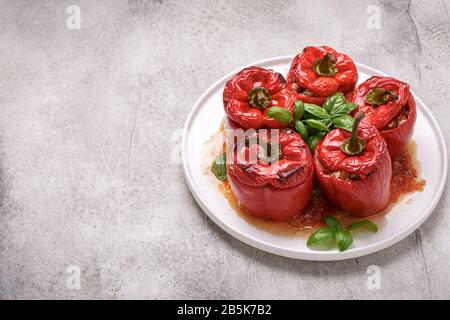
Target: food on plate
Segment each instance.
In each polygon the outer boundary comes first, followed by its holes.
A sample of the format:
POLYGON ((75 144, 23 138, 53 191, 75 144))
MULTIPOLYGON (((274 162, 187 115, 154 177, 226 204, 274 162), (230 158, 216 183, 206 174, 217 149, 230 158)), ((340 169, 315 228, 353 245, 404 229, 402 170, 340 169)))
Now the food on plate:
POLYGON ((352 130, 353 122, 354 119, 348 114, 356 108, 356 104, 347 102, 343 94, 339 92, 334 94, 326 99, 322 107, 314 104, 304 103, 300 100, 297 100, 294 105, 294 126, 297 131, 307 143, 310 148, 311 152, 313 152, 316 145, 329 131, 335 128, 341 128, 350 131, 352 130), (302 112, 295 112, 297 108, 302 112))
POLYGON ((291 129, 275 130, 263 130, 256 131, 237 142, 227 156, 227 166, 228 180, 234 194, 242 207, 247 213, 260 218, 266 218, 278 221, 285 221, 296 215, 307 206, 311 198, 313 189, 313 175, 312 156, 306 144, 298 134, 291 129))
POLYGON ((224 195, 234 210, 256 225, 260 221, 286 226, 291 229, 313 231, 307 242, 307 246, 337 245, 340 252, 350 247, 353 242, 351 231, 356 228, 364 228, 375 233, 379 229, 373 221, 355 219, 386 213, 389 206, 396 203, 404 194, 423 190, 426 181, 420 179, 414 161, 411 139, 416 119, 416 106, 408 84, 389 77, 375 76, 363 82, 355 89, 358 77, 356 66, 351 58, 326 46, 306 47, 292 62, 286 81, 280 73, 259 67, 245 68, 226 83, 223 94, 223 102, 226 115, 220 133, 224 138, 220 147, 222 153, 216 156, 210 169, 220 182, 224 195))
POLYGON ((332 95, 337 92, 341 92, 345 94, 354 90, 358 77, 357 69, 354 62, 350 57, 331 48, 326 46, 308 46, 303 51, 294 58, 287 76, 288 87, 293 91, 296 97, 304 102, 322 105, 327 97, 332 95))
POLYGON ((358 105, 358 110, 366 113, 368 122, 375 126, 386 141, 391 158, 396 159, 405 154, 409 142, 412 136, 416 119, 416 107, 414 99, 409 90, 409 85, 405 83, 390 77, 374 76, 359 85, 355 91, 351 96, 351 100, 358 105))
POLYGON ((288 126, 292 119, 295 98, 291 90, 287 90, 285 78, 280 73, 259 67, 250 67, 242 70, 226 83, 223 94, 223 102, 225 111, 228 118, 239 126, 245 129, 274 128, 282 128, 288 126))
POLYGON ((318 184, 328 199, 339 208, 355 216, 369 216, 383 211, 388 207, 390 199, 390 185, 392 173, 391 160, 384 140, 375 127, 366 122, 361 122, 364 116, 364 112, 358 112, 355 117, 352 132, 341 129, 335 129, 325 136, 318 144, 314 153, 314 168, 318 184))
POLYGON ((330 216, 324 217, 324 221, 328 227, 323 227, 319 229, 310 236, 307 241, 307 247, 316 247, 333 244, 336 244, 340 252, 347 250, 353 242, 353 238, 350 232, 355 229, 365 229, 372 232, 376 233, 378 230, 378 226, 371 221, 365 220, 355 222, 349 225, 347 228, 343 227, 340 221, 334 217, 330 216))

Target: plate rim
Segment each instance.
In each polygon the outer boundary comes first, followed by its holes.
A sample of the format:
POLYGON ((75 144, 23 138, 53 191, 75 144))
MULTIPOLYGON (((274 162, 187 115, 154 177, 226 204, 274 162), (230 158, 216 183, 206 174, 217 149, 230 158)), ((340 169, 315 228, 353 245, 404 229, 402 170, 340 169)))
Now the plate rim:
MULTIPOLYGON (((275 64, 288 59, 292 60, 296 55, 285 55, 259 60, 251 63, 231 71, 219 79, 206 89, 196 102, 186 118, 182 134, 181 148, 183 173, 189 189, 194 198, 201 208, 213 222, 226 232, 237 239, 255 248, 280 256, 303 260, 316 261, 337 261, 350 259, 367 255, 383 250, 401 241, 412 233, 424 223, 435 209, 441 197, 445 187, 448 168, 448 164, 446 160, 448 158, 446 145, 444 136, 438 122, 424 102, 413 92, 410 91, 421 106, 421 110, 431 122, 435 129, 441 145, 441 149, 443 161, 443 178, 439 181, 438 190, 430 202, 429 208, 426 214, 421 216, 408 226, 395 234, 383 240, 365 246, 361 248, 339 253, 328 251, 294 252, 278 246, 256 238, 251 235, 243 233, 229 225, 224 223, 216 214, 212 212, 196 188, 189 171, 187 157, 187 137, 191 123, 203 101, 222 83, 244 68, 251 66, 269 64, 275 64)), ((387 76, 387 74, 379 70, 361 63, 355 62, 357 68, 365 69, 375 74, 387 76)))

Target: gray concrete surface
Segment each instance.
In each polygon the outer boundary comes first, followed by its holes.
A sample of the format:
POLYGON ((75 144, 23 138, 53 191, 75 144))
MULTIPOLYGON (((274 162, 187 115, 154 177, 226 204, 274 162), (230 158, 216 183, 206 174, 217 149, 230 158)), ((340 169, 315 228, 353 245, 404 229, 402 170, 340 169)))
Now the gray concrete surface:
POLYGON ((187 190, 180 164, 168 161, 174 145, 179 144, 180 131, 192 105, 209 85, 230 70, 259 59, 295 53, 310 44, 327 44, 350 54, 357 61, 391 72, 395 76, 410 82, 414 90, 431 108, 449 141, 450 62, 450 2, 445 0, 355 1, 173 1, 169 0, 103 1, 76 0, 56 1, 2 1, 0 13, 0 179, 0 298, 102 298, 137 298, 154 299, 177 298, 336 298, 340 299, 361 298, 450 298, 450 241, 449 190, 445 192, 432 217, 411 236, 387 250, 358 259, 333 263, 304 262, 278 257, 252 248, 230 237, 208 220, 187 190), (368 290, 366 268, 374 263, 381 269, 381 290, 368 290), (81 29, 72 31, 66 25, 68 5, 78 5, 81 10, 81 29), (380 29, 369 29, 370 4, 380 8, 380 29), (70 266, 80 267, 81 285, 79 289, 70 284, 77 272, 71 273, 70 266))

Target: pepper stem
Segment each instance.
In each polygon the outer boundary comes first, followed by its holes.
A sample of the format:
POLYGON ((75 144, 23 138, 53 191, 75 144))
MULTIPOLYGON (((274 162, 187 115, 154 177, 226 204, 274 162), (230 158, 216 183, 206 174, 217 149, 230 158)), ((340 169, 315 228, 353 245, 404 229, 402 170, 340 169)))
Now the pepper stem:
POLYGON ((313 67, 313 69, 317 75, 322 76, 326 76, 331 77, 335 75, 338 71, 336 67, 336 63, 337 59, 334 55, 330 53, 326 53, 324 57, 321 59, 317 59, 313 67))
POLYGON ((358 131, 359 125, 361 121, 365 116, 364 112, 359 111, 356 115, 354 121, 352 129, 352 133, 350 138, 344 140, 341 146, 341 151, 350 156, 353 156, 361 154, 364 151, 365 147, 365 140, 363 139, 358 138, 358 131))
POLYGON ((365 101, 373 106, 377 106, 385 104, 389 101, 389 99, 397 100, 398 99, 398 95, 394 92, 390 90, 387 90, 383 88, 376 88, 369 90, 365 97, 365 101))
POLYGON ((256 87, 258 88, 254 88, 249 92, 248 96, 249 104, 254 107, 256 108, 263 109, 267 107, 270 104, 271 100, 271 96, 266 88, 260 87, 256 87))

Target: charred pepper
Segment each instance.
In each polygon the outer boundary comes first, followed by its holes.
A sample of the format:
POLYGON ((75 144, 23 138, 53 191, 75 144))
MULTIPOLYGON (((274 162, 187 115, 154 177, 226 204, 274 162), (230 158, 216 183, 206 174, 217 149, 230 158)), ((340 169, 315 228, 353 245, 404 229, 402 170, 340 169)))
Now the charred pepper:
POLYGON ((345 94, 354 90, 358 77, 357 69, 354 62, 350 57, 331 48, 326 46, 317 46, 319 47, 308 46, 303 51, 295 57, 291 65, 287 78, 288 86, 294 93, 296 97, 304 102, 322 105, 327 97, 337 92, 341 92, 345 94))
POLYGON ((295 98, 291 90, 287 90, 286 81, 280 73, 259 67, 250 67, 242 70, 226 83, 223 94, 223 102, 225 111, 228 118, 244 129, 275 128, 283 128, 288 126, 293 115, 295 98), (284 119, 274 117, 270 112, 279 111, 284 117, 284 119))
POLYGON ((227 166, 228 178, 232 191, 245 211, 254 216, 279 221, 285 221, 298 214, 307 206, 312 196, 314 176, 312 162, 312 157, 307 145, 297 133, 291 129, 271 130, 262 129, 254 132, 236 144, 227 154, 227 166))
POLYGON ((355 118, 352 133, 342 129, 334 129, 320 141, 315 149, 314 156, 314 169, 319 186, 326 196, 335 206, 355 216, 367 216, 379 213, 386 209, 390 200, 390 183, 392 174, 391 161, 385 141, 375 127, 362 120, 364 113, 358 112, 355 118))
POLYGON ((364 112, 367 116, 367 121, 377 128, 386 141, 391 158, 394 159, 401 157, 407 150, 408 143, 412 136, 417 115, 415 100, 409 90, 409 85, 405 83, 390 77, 374 76, 359 85, 350 98, 357 106, 357 110, 364 112))

